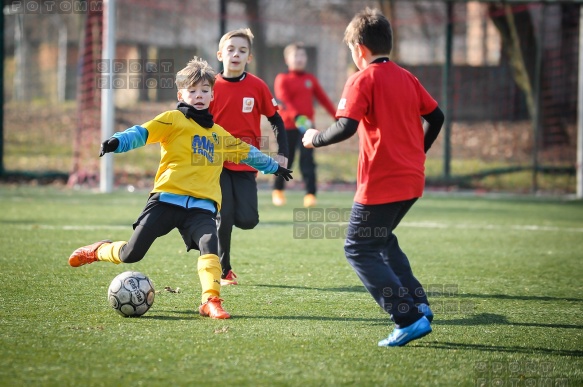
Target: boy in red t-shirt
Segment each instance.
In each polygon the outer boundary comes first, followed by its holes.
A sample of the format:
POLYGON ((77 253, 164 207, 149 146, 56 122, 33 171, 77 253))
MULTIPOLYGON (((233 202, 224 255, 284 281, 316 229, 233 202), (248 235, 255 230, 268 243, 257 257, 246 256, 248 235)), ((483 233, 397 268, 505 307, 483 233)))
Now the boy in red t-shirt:
MULTIPOLYGON (((277 104, 265 82, 244 70, 252 58, 251 54, 253 35, 249 28, 228 31, 220 40, 217 57, 223 64, 224 71, 217 75, 214 90, 214 99, 210 104, 209 110, 217 123, 227 130, 232 135, 258 148, 267 145, 262 141, 260 124, 262 115, 266 116, 274 132, 278 147, 278 154, 274 157, 282 167, 287 166, 288 146, 283 120, 277 111, 277 104)), ((222 205, 218 220, 219 255, 222 269, 221 285, 237 285, 237 277, 233 271, 230 263, 231 237, 233 226, 243 229, 252 229, 259 223, 256 170, 247 166, 225 161, 223 170, 220 177, 220 183, 222 191, 222 205)))
MULTIPOLYGON (((314 161, 314 153, 312 148, 301 147, 301 134, 314 123, 314 98, 318 101, 331 117, 335 119, 335 106, 327 95, 315 76, 305 71, 308 58, 304 43, 297 42, 286 46, 284 50, 284 59, 289 72, 277 74, 274 83, 275 97, 280 105, 281 113, 287 133, 289 149, 289 166, 293 165, 297 148, 299 147, 299 163, 305 186, 306 194, 304 198, 304 207, 312 207, 316 205, 316 165, 314 161), (301 119, 310 121, 309 127, 302 126, 301 119)), ((286 203, 284 192, 285 182, 283 178, 276 177, 272 194, 273 205, 280 206, 286 203)))
POLYGON ((351 76, 346 83, 336 114, 340 120, 321 133, 314 129, 307 130, 303 138, 304 147, 316 147, 328 145, 347 139, 358 131, 360 143, 356 191, 345 243, 345 255, 366 288, 380 306, 389 314, 396 325, 391 334, 379 342, 378 346, 402 346, 431 332, 432 313, 424 289, 414 276, 407 257, 400 248, 393 231, 423 192, 425 179, 424 172, 425 155, 439 133, 445 117, 436 102, 413 75, 388 59, 392 48, 392 31, 390 23, 379 11, 367 8, 352 19, 345 32, 344 40, 349 46, 353 60, 360 71, 351 76), (425 133, 422 125, 421 116, 429 123, 425 133))

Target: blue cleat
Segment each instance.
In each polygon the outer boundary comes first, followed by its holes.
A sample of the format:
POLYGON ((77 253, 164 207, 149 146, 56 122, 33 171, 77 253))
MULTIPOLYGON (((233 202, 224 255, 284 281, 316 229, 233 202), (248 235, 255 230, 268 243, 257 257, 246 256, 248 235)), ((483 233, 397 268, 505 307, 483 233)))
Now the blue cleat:
POLYGON ((419 311, 424 314, 424 315, 428 320, 431 323, 433 319, 434 315, 429 305, 422 303, 421 303, 417 305, 419 311))
POLYGON ((388 338, 379 341, 378 346, 381 347, 386 347, 403 346, 413 340, 419 339, 432 332, 431 325, 426 317, 423 317, 411 325, 404 328, 395 328, 388 338))

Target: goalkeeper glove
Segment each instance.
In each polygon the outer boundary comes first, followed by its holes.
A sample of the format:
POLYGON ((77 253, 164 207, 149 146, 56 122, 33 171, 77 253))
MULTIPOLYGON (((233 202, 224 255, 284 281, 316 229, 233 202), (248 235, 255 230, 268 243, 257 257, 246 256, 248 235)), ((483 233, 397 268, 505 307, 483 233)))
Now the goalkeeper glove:
POLYGON ((118 148, 119 144, 119 140, 114 137, 112 137, 102 142, 99 157, 102 157, 104 154, 109 153, 114 151, 118 148))
POLYGON ((299 131, 302 134, 306 132, 309 129, 313 127, 313 123, 312 122, 307 116, 303 115, 299 115, 295 117, 295 123, 296 127, 299 131))
POLYGON ((292 175, 291 174, 293 171, 290 170, 281 166, 279 166, 277 170, 274 174, 275 176, 279 176, 283 177, 286 181, 293 179, 292 175))

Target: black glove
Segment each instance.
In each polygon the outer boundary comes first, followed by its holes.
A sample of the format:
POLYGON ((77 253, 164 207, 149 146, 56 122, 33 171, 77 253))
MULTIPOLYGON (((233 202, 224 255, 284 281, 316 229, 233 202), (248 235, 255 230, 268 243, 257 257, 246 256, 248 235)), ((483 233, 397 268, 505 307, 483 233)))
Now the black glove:
POLYGON ((109 153, 114 151, 118 148, 119 144, 119 140, 114 137, 112 137, 107 140, 104 141, 101 145, 101 150, 99 156, 101 158, 104 154, 109 153))
POLYGON ((277 170, 274 174, 275 176, 279 176, 283 177, 286 181, 293 179, 292 175, 291 174, 293 171, 290 170, 281 166, 279 166, 277 170))

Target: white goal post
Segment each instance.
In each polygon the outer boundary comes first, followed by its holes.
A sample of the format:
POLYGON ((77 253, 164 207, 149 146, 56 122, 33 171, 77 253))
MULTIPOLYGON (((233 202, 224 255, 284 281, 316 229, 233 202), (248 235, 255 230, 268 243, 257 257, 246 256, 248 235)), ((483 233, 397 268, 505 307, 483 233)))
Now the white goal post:
MULTIPOLYGON (((115 0, 103 0, 103 36, 102 59, 112 61, 115 57, 115 51, 116 44, 115 37, 116 33, 115 0)), ((101 142, 112 136, 115 120, 114 91, 113 87, 105 87, 101 89, 101 142)), ((100 191, 103 193, 112 193, 114 180, 113 161, 113 154, 105 154, 100 161, 100 191)))
POLYGON ((576 173, 576 197, 579 199, 583 199, 583 4, 580 8, 579 35, 579 58, 578 81, 577 122, 577 150, 576 173))

